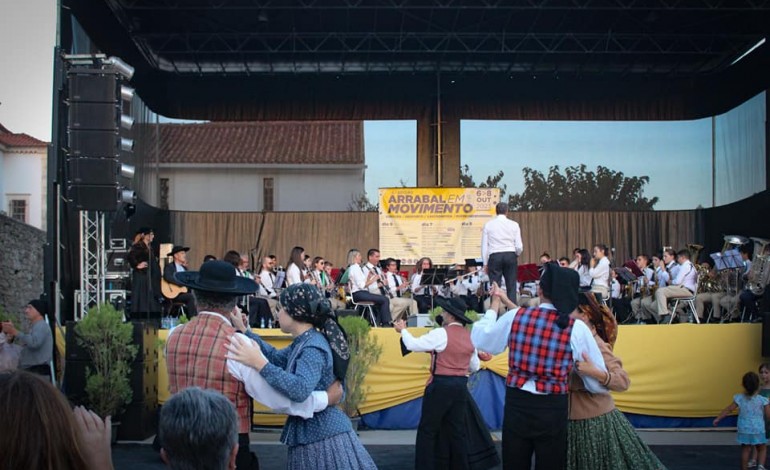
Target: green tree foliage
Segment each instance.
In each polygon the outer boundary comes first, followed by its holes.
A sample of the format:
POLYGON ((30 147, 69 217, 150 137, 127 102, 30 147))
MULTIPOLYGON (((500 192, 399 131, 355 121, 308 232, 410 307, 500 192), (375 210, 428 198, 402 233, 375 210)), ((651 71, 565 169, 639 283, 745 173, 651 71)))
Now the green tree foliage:
POLYGON ((364 380, 372 365, 376 364, 382 353, 382 347, 375 336, 370 334, 370 324, 362 318, 357 316, 347 316, 339 319, 340 324, 346 333, 349 347, 350 359, 345 381, 345 399, 341 405, 347 416, 354 417, 358 415, 360 406, 365 400, 369 389, 364 387, 364 380))
POLYGON ((528 167, 523 168, 525 187, 523 192, 510 195, 508 202, 511 210, 537 211, 560 210, 616 210, 620 211, 637 210, 652 210, 660 198, 656 197, 648 198, 644 196, 644 187, 650 180, 649 176, 628 177, 619 171, 615 171, 603 166, 598 166, 595 172, 587 170, 586 164, 566 167, 561 173, 559 166, 551 166, 547 175, 528 167))
POLYGON ((130 364, 137 354, 138 347, 132 343, 133 324, 124 322, 121 314, 109 302, 90 308, 87 316, 74 327, 78 343, 88 351, 94 367, 89 367, 86 382, 86 393, 91 407, 100 417, 113 416, 120 412, 123 406, 131 402, 132 392, 129 382, 130 364))
POLYGON ((503 170, 498 171, 498 173, 489 176, 482 182, 477 184, 474 179, 473 175, 471 174, 469 165, 465 164, 460 166, 460 187, 467 188, 499 188, 501 201, 507 192, 507 184, 499 184, 504 176, 503 170))

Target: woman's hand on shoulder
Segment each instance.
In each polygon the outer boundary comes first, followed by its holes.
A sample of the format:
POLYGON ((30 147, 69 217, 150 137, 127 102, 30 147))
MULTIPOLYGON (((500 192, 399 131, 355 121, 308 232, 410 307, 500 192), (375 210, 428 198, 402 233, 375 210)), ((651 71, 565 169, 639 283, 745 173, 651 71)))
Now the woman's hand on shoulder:
POLYGON ((229 342, 224 345, 228 352, 225 358, 235 360, 255 369, 260 372, 268 362, 262 353, 259 344, 241 335, 235 335, 229 337, 229 342))

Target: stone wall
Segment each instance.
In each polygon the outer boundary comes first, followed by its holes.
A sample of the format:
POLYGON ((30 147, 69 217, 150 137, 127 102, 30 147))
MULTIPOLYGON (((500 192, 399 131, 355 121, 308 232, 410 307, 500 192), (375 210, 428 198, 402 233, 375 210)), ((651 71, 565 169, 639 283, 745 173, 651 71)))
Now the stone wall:
POLYGON ((22 314, 24 308, 31 299, 38 298, 43 291, 44 280, 43 267, 43 247, 46 241, 46 233, 36 228, 0 214, 0 307, 7 313, 18 316, 22 314))

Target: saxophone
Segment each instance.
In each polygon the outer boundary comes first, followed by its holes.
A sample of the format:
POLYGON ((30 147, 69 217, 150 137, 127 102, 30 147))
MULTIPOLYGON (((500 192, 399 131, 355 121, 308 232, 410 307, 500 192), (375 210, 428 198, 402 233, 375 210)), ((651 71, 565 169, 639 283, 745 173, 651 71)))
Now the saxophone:
POLYGON ((751 268, 748 277, 748 283, 747 287, 755 296, 762 296, 770 279, 770 254, 765 252, 770 244, 770 240, 761 238, 751 237, 754 242, 754 253, 751 268))

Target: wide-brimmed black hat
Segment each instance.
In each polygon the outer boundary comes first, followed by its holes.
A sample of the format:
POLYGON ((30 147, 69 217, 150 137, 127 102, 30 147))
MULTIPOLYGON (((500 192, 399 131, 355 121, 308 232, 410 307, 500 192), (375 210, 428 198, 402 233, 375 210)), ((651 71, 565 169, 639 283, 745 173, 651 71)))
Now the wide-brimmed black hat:
POLYGON ((553 263, 547 263, 544 267, 540 281, 540 285, 544 296, 550 300, 554 306, 560 313, 569 315, 578 307, 579 275, 575 270, 561 267, 553 263))
POLYGON ((140 234, 144 235, 152 233, 154 233, 154 231, 151 227, 143 226, 145 227, 140 227, 136 232, 136 234, 140 234))
POLYGON ((223 261, 216 260, 204 263, 198 272, 192 271, 176 272, 174 276, 178 283, 192 289, 201 291, 221 294, 244 295, 252 294, 257 291, 257 285, 255 281, 249 278, 238 276, 233 265, 223 261))
POLYGON ((465 324, 473 323, 473 320, 467 317, 466 314, 467 307, 465 301, 460 298, 450 298, 442 301, 440 305, 444 310, 452 315, 465 324))
POLYGON ((169 253, 168 256, 172 256, 179 252, 188 252, 190 249, 190 247, 186 247, 177 245, 174 245, 172 249, 169 253))

